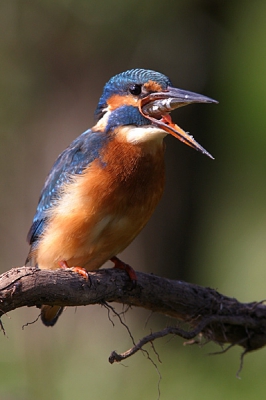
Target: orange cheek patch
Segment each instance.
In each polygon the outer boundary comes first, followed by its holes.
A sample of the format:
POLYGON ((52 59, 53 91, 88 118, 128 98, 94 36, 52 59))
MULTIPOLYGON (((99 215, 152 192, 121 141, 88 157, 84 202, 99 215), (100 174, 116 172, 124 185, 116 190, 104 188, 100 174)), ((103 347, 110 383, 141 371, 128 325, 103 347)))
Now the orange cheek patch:
POLYGON ((130 105, 136 107, 137 107, 139 100, 131 95, 127 95, 121 96, 116 94, 110 97, 107 102, 110 111, 112 111, 124 105, 130 105))
POLYGON ((144 84, 144 88, 149 92, 161 92, 163 90, 160 84, 157 83, 151 80, 150 80, 144 84))

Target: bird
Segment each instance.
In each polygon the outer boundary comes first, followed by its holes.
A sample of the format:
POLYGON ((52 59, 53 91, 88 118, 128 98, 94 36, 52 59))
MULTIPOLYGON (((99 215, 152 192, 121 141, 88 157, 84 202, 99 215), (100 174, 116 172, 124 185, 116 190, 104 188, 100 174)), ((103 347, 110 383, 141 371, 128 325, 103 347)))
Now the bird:
MULTIPOLYGON (((113 76, 105 85, 95 112, 95 125, 80 135, 59 155, 47 177, 41 192, 36 212, 27 237, 30 247, 26 263, 41 269, 55 270, 59 268, 71 268, 85 276, 87 272, 99 269, 106 261, 111 260, 117 268, 127 269, 131 280, 136 279, 135 271, 117 257, 137 236, 149 220, 163 193, 165 176, 164 164, 165 136, 171 135, 198 151, 213 159, 212 155, 205 150, 195 139, 172 121, 170 114, 172 110, 193 103, 218 103, 214 99, 192 92, 175 88, 167 76, 156 71, 144 69, 131 69, 113 76)), ((54 326, 64 308, 59 306, 41 305, 41 319, 45 326, 54 326)))

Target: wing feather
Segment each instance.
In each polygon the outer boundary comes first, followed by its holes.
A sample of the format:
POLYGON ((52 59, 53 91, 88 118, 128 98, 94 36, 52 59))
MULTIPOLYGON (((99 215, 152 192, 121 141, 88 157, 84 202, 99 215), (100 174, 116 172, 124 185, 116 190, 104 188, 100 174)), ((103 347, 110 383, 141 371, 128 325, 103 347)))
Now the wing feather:
POLYGON ((90 163, 100 156, 101 149, 109 138, 104 132, 94 131, 90 129, 84 132, 71 143, 69 147, 60 154, 47 177, 39 199, 39 201, 32 225, 27 236, 27 240, 31 245, 38 240, 44 229, 47 222, 47 211, 56 205, 58 201, 62 185, 70 181, 71 177, 82 173, 84 169, 88 167, 90 163))

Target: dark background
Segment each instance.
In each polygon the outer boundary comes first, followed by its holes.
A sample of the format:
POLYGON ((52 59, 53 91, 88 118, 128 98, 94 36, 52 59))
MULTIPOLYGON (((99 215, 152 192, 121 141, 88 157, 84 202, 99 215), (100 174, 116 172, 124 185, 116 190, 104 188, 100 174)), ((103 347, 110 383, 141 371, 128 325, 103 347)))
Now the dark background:
MULTIPOLYGON (((172 119, 189 132, 215 157, 213 161, 185 146, 172 137, 166 138, 167 183, 164 197, 148 225, 131 246, 123 253, 122 258, 136 269, 217 288, 222 293, 245 301, 265 299, 266 259, 266 195, 265 186, 266 164, 266 84, 266 3, 259 1, 185 0, 159 1, 41 0, 8 0, 0 2, 0 184, 1 272, 24 264, 29 249, 25 240, 45 177, 57 156, 75 137, 94 124, 93 114, 104 84, 114 74, 136 67, 157 70, 169 76, 175 86, 204 94, 219 100, 219 105, 193 105, 176 111, 172 119)), ((53 329, 47 329, 39 321, 22 329, 23 324, 34 320, 38 314, 38 309, 17 310, 2 319, 9 338, 2 336, 0 367, 0 400, 89 398, 94 399, 157 399, 158 373, 145 355, 139 354, 125 363, 128 368, 107 363, 111 350, 123 351, 132 345, 127 332, 114 317, 115 327, 108 321, 107 311, 98 306, 67 310, 53 329)), ((162 376, 161 399, 186 398, 190 400, 264 398, 265 386, 265 350, 246 357, 241 382, 234 376, 239 366, 240 347, 218 357, 205 357, 208 352, 220 350, 212 344, 204 348, 182 346, 182 341, 165 339, 155 344, 163 364, 154 356, 162 376)), ((153 315, 146 324, 148 313, 141 310, 132 310, 125 317, 136 340, 152 330, 163 328, 173 322, 153 315)))

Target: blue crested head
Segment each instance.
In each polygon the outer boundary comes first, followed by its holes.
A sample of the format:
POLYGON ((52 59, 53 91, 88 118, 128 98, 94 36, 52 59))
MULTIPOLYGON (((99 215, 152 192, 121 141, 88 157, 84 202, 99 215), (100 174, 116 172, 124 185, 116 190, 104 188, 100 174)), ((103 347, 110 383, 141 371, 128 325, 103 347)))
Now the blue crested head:
MULTIPOLYGON (((171 82, 168 77, 158 72, 152 70, 140 69, 131 69, 116 75, 109 80, 104 87, 102 96, 100 98, 97 108, 95 112, 95 116, 100 119, 104 113, 104 111, 107 107, 108 103, 106 102, 114 95, 119 95, 121 96, 130 94, 137 95, 141 95, 141 86, 148 82, 152 81, 158 84, 162 90, 166 89, 169 86, 171 86, 171 82)), ((129 113, 133 113, 132 109, 129 113)), ((147 93, 142 95, 145 96, 147 93)))
POLYGON ((194 138, 184 131, 177 125, 173 123, 170 115, 171 111, 189 104, 196 103, 217 103, 216 101, 203 95, 172 87, 172 83, 168 77, 158 72, 152 70, 138 69, 132 69, 116 75, 110 79, 104 87, 103 93, 100 99, 95 113, 99 121, 95 126, 95 130, 118 133, 119 127, 132 126, 139 129, 132 129, 131 134, 127 134, 131 128, 124 129, 119 130, 126 136, 126 140, 129 140, 135 143, 157 140, 157 136, 161 140, 166 134, 170 134, 195 149, 213 158, 205 149, 196 142, 194 138))

